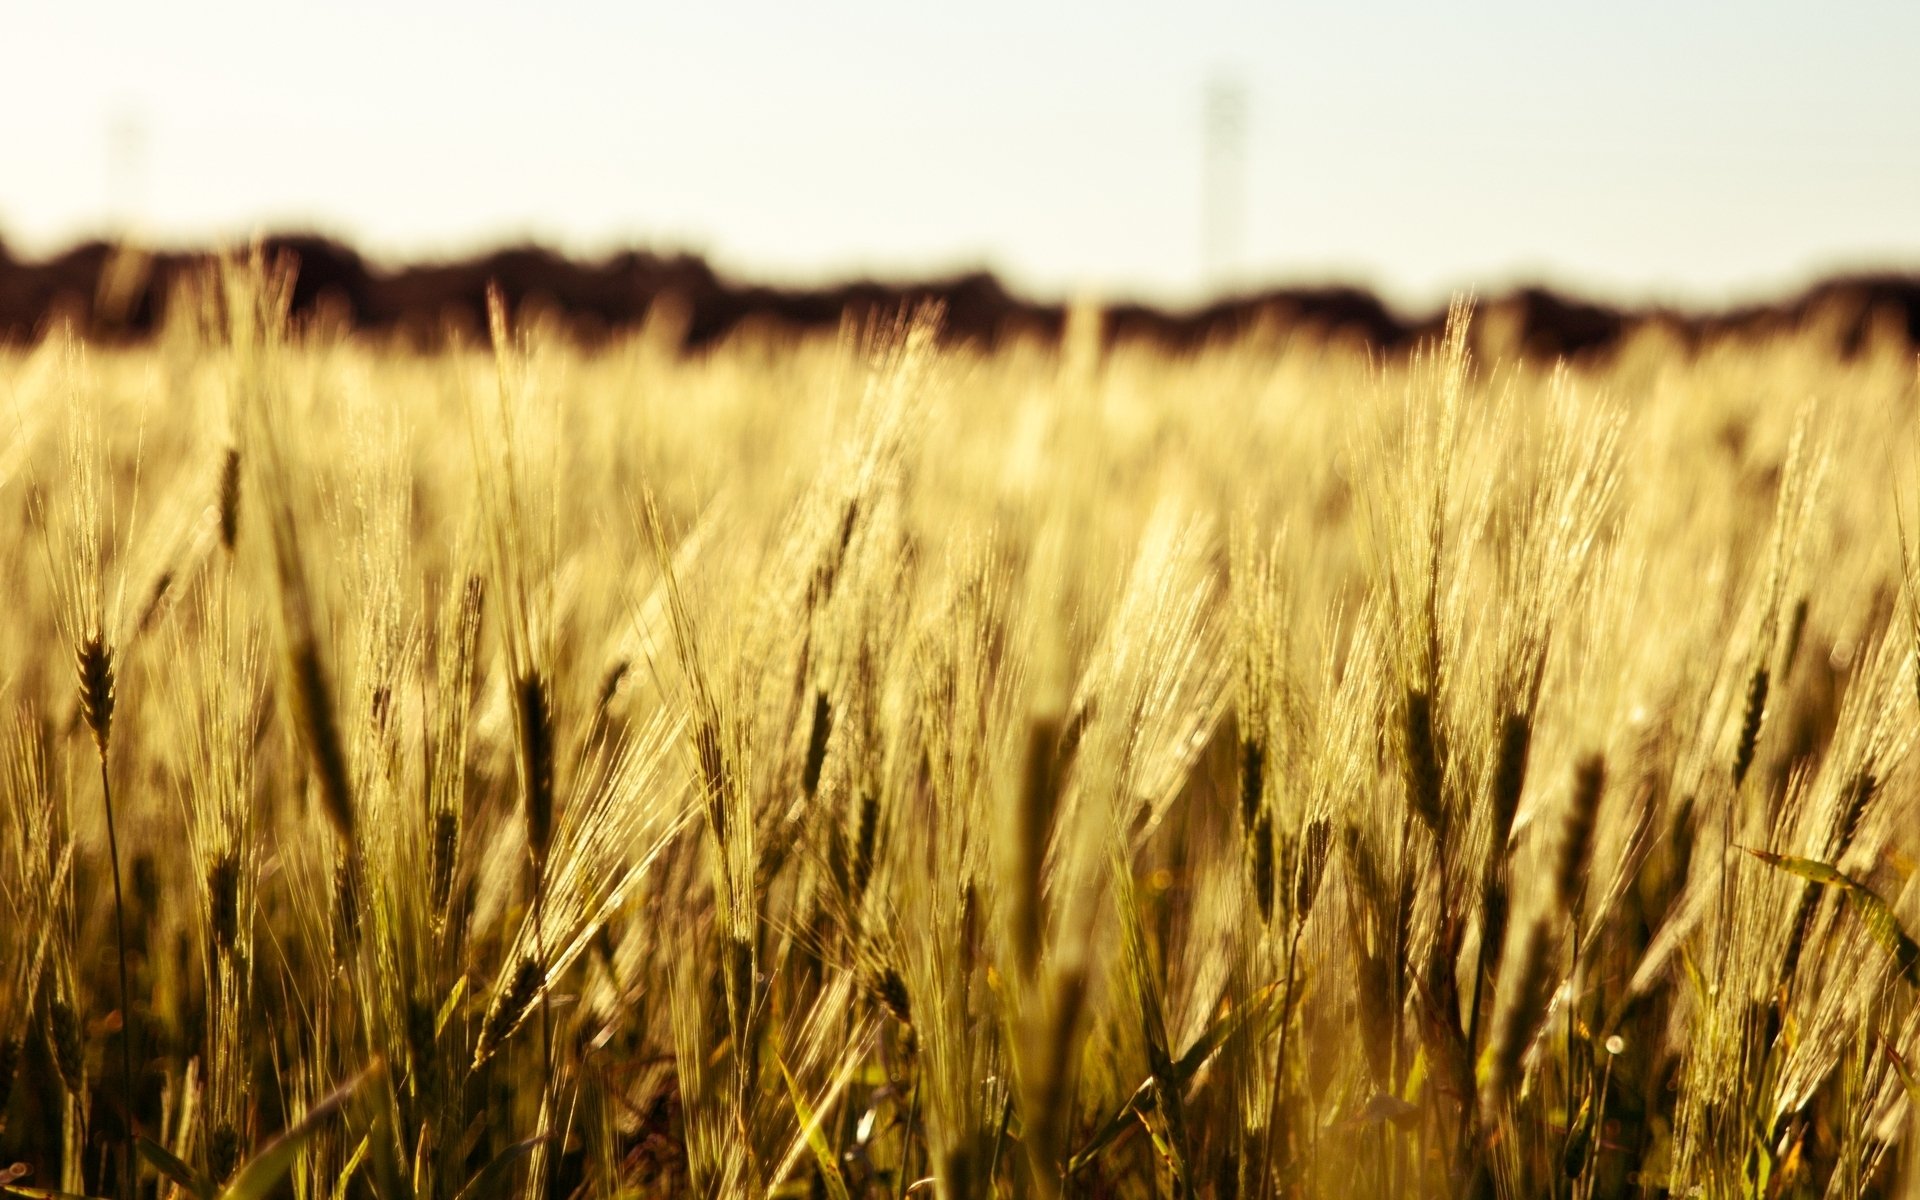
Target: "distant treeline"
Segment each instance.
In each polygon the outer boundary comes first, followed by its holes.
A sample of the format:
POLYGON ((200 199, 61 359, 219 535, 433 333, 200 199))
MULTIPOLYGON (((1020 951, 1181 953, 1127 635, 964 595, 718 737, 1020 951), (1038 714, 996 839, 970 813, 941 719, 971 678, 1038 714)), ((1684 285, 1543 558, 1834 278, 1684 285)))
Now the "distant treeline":
MULTIPOLYGON (((985 271, 913 282, 858 281, 810 288, 763 287, 722 278, 699 256, 631 250, 584 262, 532 245, 510 247, 460 261, 375 265, 341 242, 309 234, 265 238, 268 256, 291 255, 298 265, 291 304, 295 317, 398 338, 424 348, 479 335, 484 328, 487 288, 494 283, 517 310, 541 309, 580 339, 592 342, 639 326, 652 315, 654 329, 687 349, 699 349, 745 327, 817 331, 929 300, 941 303, 949 338, 989 345, 1014 336, 1058 338, 1066 323, 1066 307, 1015 296, 985 271)), ((1609 307, 1533 286, 1479 299, 1477 329, 1503 352, 1543 358, 1608 355, 1636 330, 1655 325, 1687 345, 1724 336, 1765 337, 1798 330, 1826 338, 1844 355, 1877 341, 1920 349, 1920 275, 1879 274, 1834 277, 1776 302, 1709 312, 1609 307)), ((109 242, 89 242, 40 261, 19 260, 0 242, 0 345, 30 342, 63 318, 98 340, 139 339, 154 332, 184 281, 212 261, 207 251, 125 252, 109 242)), ((1104 336, 1182 350, 1260 329, 1362 343, 1392 355, 1440 331, 1446 314, 1402 315, 1362 288, 1337 287, 1274 288, 1227 296, 1200 307, 1176 310, 1131 302, 1108 303, 1104 309, 1104 336)))

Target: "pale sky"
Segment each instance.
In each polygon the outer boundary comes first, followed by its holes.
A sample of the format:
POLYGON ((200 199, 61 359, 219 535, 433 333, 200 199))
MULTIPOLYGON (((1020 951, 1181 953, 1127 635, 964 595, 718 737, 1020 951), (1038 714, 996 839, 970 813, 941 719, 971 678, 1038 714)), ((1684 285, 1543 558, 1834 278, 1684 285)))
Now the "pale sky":
POLYGON ((33 254, 109 228, 120 210, 159 241, 316 226, 385 257, 447 254, 529 235, 587 252, 626 244, 702 251, 735 275, 789 280, 986 266, 1041 294, 1091 288, 1186 299, 1203 283, 1202 122, 1209 80, 1235 79, 1246 95, 1244 221, 1235 274, 1251 282, 1352 279, 1418 305, 1459 289, 1540 277, 1613 296, 1711 301, 1764 294, 1837 266, 1920 266, 1920 4, 1912 0, 1607 0, 1424 0, 1137 3, 824 3, 721 0, 664 5, 583 0, 448 3, 0 0, 0 238, 33 254), (113 145, 133 146, 131 170, 113 171, 113 145))

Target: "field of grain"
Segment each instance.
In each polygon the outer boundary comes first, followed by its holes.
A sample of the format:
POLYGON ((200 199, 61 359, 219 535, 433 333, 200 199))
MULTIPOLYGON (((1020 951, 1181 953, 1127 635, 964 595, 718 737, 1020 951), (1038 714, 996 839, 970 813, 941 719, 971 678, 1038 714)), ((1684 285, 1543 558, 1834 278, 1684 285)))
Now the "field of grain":
POLYGON ((1908 1185, 1920 1039, 1915 738, 1915 363, 1885 347, 1842 361, 1805 338, 1679 348, 1649 331, 1600 367, 1502 361, 1498 328, 1457 308, 1447 338, 1402 361, 1257 331, 1184 358, 1102 339, 1097 312, 1076 312, 1063 342, 971 350, 939 339, 937 312, 800 341, 747 332, 691 357, 651 330, 591 352, 498 310, 491 344, 424 356, 286 324, 283 274, 252 264, 210 278, 149 346, 88 346, 60 334, 0 359, 0 762, 0 1194, 123 1197, 942 1197, 1867 1196, 1908 1185))

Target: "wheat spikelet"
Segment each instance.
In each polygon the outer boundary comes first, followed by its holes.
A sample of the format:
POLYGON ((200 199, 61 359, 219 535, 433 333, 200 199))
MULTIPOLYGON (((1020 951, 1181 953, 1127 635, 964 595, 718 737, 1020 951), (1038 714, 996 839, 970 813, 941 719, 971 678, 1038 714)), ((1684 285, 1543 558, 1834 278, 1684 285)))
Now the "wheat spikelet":
POLYGON ((854 891, 846 837, 839 820, 828 824, 826 860, 829 876, 833 881, 838 894, 849 899, 853 897, 854 891))
POLYGON ((487 1011, 476 1046, 474 1062, 476 1066, 488 1060, 523 1022, 544 989, 545 973, 537 962, 529 957, 520 961, 506 987, 497 993, 487 1011))
POLYGON ((322 809, 343 845, 353 846, 355 825, 350 772, 331 700, 331 690, 317 650, 311 641, 302 641, 293 648, 289 664, 296 717, 317 776, 322 809))
POLYGON ((1790 612, 1780 661, 1782 677, 1790 675, 1799 655, 1806 629, 1809 612, 1809 599, 1803 595, 1796 600, 1790 612))
POLYGON ((726 846, 729 833, 729 791, 717 720, 703 717, 695 727, 694 739, 706 813, 716 844, 726 846))
POLYGON ((1606 776, 1606 761, 1600 754, 1591 754, 1582 758, 1576 768, 1574 786, 1568 806, 1554 878, 1554 893, 1561 912, 1574 912, 1588 869, 1588 860, 1606 776))
POLYGON ((1397 993, 1387 958, 1397 940, 1395 926, 1398 888, 1391 886, 1381 871, 1378 859, 1360 830, 1349 824, 1343 830, 1346 857, 1351 873, 1351 891, 1355 922, 1372 924, 1379 932, 1377 949, 1364 937, 1346 938, 1358 1011, 1362 1046, 1373 1083, 1380 1088, 1391 1086, 1393 1050, 1398 1022, 1395 1010, 1397 993))
POLYGON ((872 989, 875 999, 902 1025, 909 1026, 913 1024, 911 1005, 906 983, 897 969, 889 965, 880 972, 873 982, 872 989))
POLYGON ((1393 890, 1381 869, 1379 860, 1362 831, 1354 825, 1345 825, 1342 830, 1347 859, 1357 900, 1370 914, 1385 914, 1393 903, 1393 890))
POLYGON ((1061 743, 1059 721, 1048 718, 1035 719, 1028 732, 1024 774, 1017 811, 1019 824, 1011 839, 1013 873, 1011 902, 1016 960, 1027 973, 1036 967, 1044 934, 1043 875, 1060 785, 1058 748, 1061 743))
POLYGON ((818 690, 815 695, 802 775, 802 789, 807 798, 812 799, 817 793, 833 723, 832 708, 826 690, 818 690))
POLYGON ((0 1039, 0 1113, 4 1113, 11 1098, 23 1051, 23 1040, 18 1034, 10 1034, 0 1039))
POLYGON ((166 607, 175 579, 174 571, 169 568, 162 571, 156 578, 148 594, 148 600, 141 606, 140 615, 135 626, 137 634, 144 635, 154 627, 166 607))
POLYGON ((520 678, 515 689, 517 730, 528 846, 537 882, 544 873, 552 841, 554 822, 554 770, 553 719, 546 681, 537 673, 520 678))
POLYGON ((457 861, 460 836, 460 823, 457 814, 443 810, 433 815, 429 864, 429 905, 440 920, 445 919, 451 897, 457 861))
POLYGON ((99 752, 104 755, 109 744, 115 707, 115 675, 112 648, 97 634, 91 634, 82 641, 76 653, 76 661, 81 711, 99 752))
POLYGON ((631 662, 623 656, 610 664, 597 691, 596 711, 603 721, 611 711, 622 686, 625 682, 631 669, 631 662))
POLYGON ((1049 1020, 1034 1026, 1041 1042, 1032 1048, 1038 1061, 1037 1068, 1023 1086, 1029 1100, 1022 1111, 1033 1114, 1027 1148, 1029 1161, 1044 1190, 1057 1190, 1068 1116, 1067 1093, 1073 1078, 1072 1066, 1076 1049, 1073 1032, 1078 1026, 1088 999, 1088 983, 1082 970, 1070 969, 1056 981, 1050 1001, 1049 1020))
POLYGON ((1770 685, 1770 671, 1764 664, 1755 669, 1749 680, 1734 756, 1731 765, 1731 776, 1736 789, 1742 785, 1752 765, 1766 710, 1770 685))
POLYGON ((1248 735, 1242 742, 1239 795, 1243 829, 1252 830, 1264 798, 1266 749, 1263 738, 1248 735))
POLYGON ((430 1004, 417 998, 411 998, 407 1003, 405 1021, 407 1047, 415 1072, 424 1075, 432 1070, 435 1062, 437 1046, 435 1023, 436 1014, 430 1004))
POLYGON ((873 791, 863 791, 860 796, 850 882, 853 897, 857 900, 865 895, 872 878, 875 858, 878 821, 878 797, 873 791))
POLYGON ((1248 834, 1248 839, 1252 856, 1253 888, 1263 924, 1271 923, 1275 896, 1276 874, 1274 856, 1274 835, 1269 814, 1262 809, 1256 816, 1248 834))
POLYGON ((726 1017, 735 1065, 734 1105, 742 1115, 750 1110, 753 1095, 758 1086, 760 1050, 758 1039, 758 968, 754 945, 745 938, 734 937, 726 939, 723 974, 726 997, 726 1017))
POLYGON ((462 587, 458 619, 456 623, 456 637, 461 645, 470 647, 477 637, 485 615, 487 590, 484 577, 477 574, 470 574, 465 577, 462 587))
POLYGON ((1098 701, 1090 695, 1083 700, 1075 703, 1065 724, 1061 727, 1054 755, 1057 762, 1056 774, 1062 780, 1070 773, 1073 763, 1077 760, 1082 743, 1090 726, 1098 712, 1098 701))
POLYGON ((859 516, 859 496, 848 499, 839 523, 837 536, 829 543, 808 582, 806 600, 809 611, 816 610, 826 605, 832 598, 850 547, 859 516))
POLYGON ((1532 721, 1525 713, 1510 713, 1503 719, 1492 791, 1492 821, 1494 854, 1503 857, 1524 787, 1532 739, 1532 721))
POLYGON ((240 863, 237 854, 231 850, 222 850, 214 859, 207 871, 207 890, 210 908, 210 923, 215 944, 222 953, 232 955, 238 939, 239 917, 240 863))
MULTIPOLYGON (((1863 767, 1848 781, 1843 802, 1834 812, 1826 852, 1828 861, 1836 863, 1845 856, 1857 835, 1862 817, 1878 788, 1878 780, 1870 768, 1863 767)), ((1789 924, 1779 977, 1782 985, 1790 985, 1796 977, 1824 890, 1810 883, 1802 883, 1794 914, 1789 924)))
POLYGON ((1332 843, 1332 823, 1326 816, 1315 816, 1308 822, 1294 877, 1294 890, 1292 900, 1292 914, 1295 921, 1304 923, 1311 913, 1324 880, 1332 843))
POLYGON ((342 855, 336 861, 333 874, 334 927, 340 947, 350 951, 359 945, 361 932, 362 900, 359 873, 355 860, 350 855, 342 855))
POLYGON ((215 1127, 209 1135, 207 1145, 207 1164, 209 1177, 217 1183, 225 1183, 230 1179, 239 1165, 245 1148, 242 1134, 231 1124, 223 1122, 215 1127))
POLYGON ((47 1010, 47 1030, 48 1044, 58 1076, 69 1095, 79 1096, 83 1093, 84 1079, 83 1043, 79 1019, 71 1006, 64 1000, 56 997, 50 1001, 47 1010))
POLYGON ((1403 704, 1403 728, 1407 799, 1414 813, 1429 830, 1437 835, 1443 830, 1446 820, 1442 789, 1442 774, 1435 734, 1432 698, 1426 691, 1410 687, 1405 694, 1403 704))
POLYGON ((1778 977, 1783 984, 1790 984, 1795 978, 1821 897, 1821 890, 1811 884, 1803 884, 1789 928, 1778 977))
POLYGON ((228 448, 223 455, 217 489, 217 521, 220 544, 229 555, 233 552, 237 541, 241 479, 240 475, 241 461, 240 451, 237 446, 228 448))
POLYGON ((1865 811, 1878 789, 1880 783, 1871 769, 1862 767, 1854 777, 1846 791, 1846 800, 1835 821, 1832 856, 1837 861, 1856 840, 1865 811))
POLYGON ((1502 975, 1512 979, 1512 990, 1494 1035, 1484 1100, 1490 1112, 1511 1101, 1520 1083, 1522 1058, 1534 1036, 1550 995, 1551 943, 1544 924, 1537 923, 1529 929, 1511 970, 1502 969, 1502 975))

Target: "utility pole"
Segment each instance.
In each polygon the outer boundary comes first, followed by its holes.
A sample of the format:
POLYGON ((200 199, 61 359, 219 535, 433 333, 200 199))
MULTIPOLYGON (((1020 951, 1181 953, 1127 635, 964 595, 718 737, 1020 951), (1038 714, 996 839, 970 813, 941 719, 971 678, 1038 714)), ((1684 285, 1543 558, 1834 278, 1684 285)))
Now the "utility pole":
POLYGON ((1241 265, 1245 222, 1247 99, 1246 89, 1230 76, 1217 76, 1206 86, 1204 110, 1203 215, 1202 237, 1204 285, 1215 291, 1230 286, 1241 265))
POLYGON ((117 240, 126 241, 133 237, 140 222, 144 199, 147 141, 146 126, 137 109, 129 103, 123 106, 110 118, 107 134, 107 191, 108 221, 117 240))

